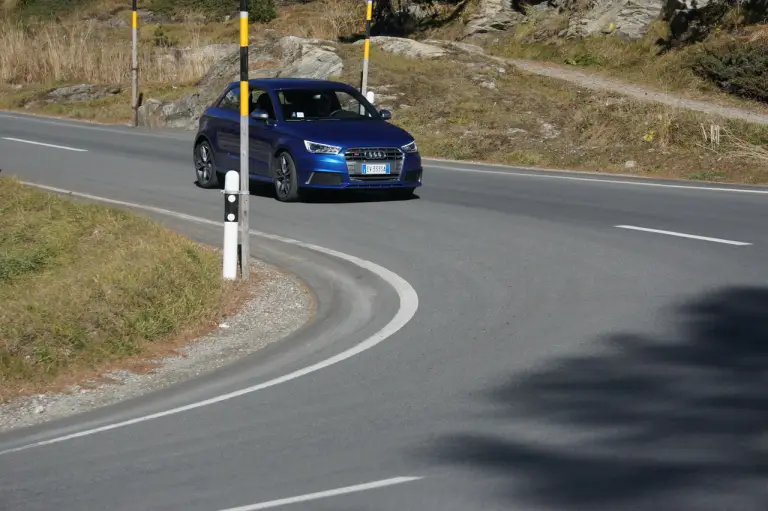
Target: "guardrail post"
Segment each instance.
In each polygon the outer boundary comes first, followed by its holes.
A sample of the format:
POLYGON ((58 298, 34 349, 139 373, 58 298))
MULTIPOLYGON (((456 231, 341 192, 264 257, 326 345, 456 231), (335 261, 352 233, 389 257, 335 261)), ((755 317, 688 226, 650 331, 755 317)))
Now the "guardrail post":
POLYGON ((224 191, 225 203, 224 211, 225 211, 224 233, 223 250, 223 278, 227 280, 235 280, 237 276, 238 256, 238 221, 240 188, 239 184, 239 173, 233 170, 229 170, 225 176, 225 187, 224 191))

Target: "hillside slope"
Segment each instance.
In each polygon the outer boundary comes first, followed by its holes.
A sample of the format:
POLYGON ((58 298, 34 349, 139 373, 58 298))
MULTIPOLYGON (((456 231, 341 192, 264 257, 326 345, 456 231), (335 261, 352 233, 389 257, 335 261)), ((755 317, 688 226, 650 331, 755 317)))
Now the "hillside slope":
MULTIPOLYGON (((759 44, 760 27, 736 23, 726 35, 714 33, 702 43, 688 41, 659 54, 664 43, 658 34, 671 34, 671 24, 649 18, 645 30, 629 38, 625 32, 582 36, 569 29, 594 9, 553 5, 519 6, 521 12, 484 0, 454 4, 438 3, 420 7, 406 4, 396 20, 385 2, 377 3, 377 31, 409 32, 415 40, 374 37, 369 85, 377 94, 377 103, 395 110, 395 121, 418 135, 425 155, 519 164, 628 172, 641 175, 758 183, 768 182, 768 157, 762 148, 768 139, 766 128, 743 121, 763 122, 766 118, 727 108, 742 107, 768 115, 768 109, 759 103, 724 93, 691 70, 697 44, 723 45, 722 40, 748 37, 759 44), (506 23, 487 23, 488 13, 503 7, 506 23), (646 95, 647 87, 624 88, 627 79, 658 89, 646 95), (527 56, 551 63, 531 62, 527 56), (693 104, 692 99, 713 101, 693 104)), ((0 78, 12 84, 0 90, 0 106, 112 122, 125 122, 130 116, 128 60, 130 47, 121 21, 127 12, 91 4, 90 9, 102 8, 101 14, 60 21, 34 36, 8 20, 0 36, 9 40, 9 51, 0 57, 0 78)), ((236 20, 206 21, 204 15, 187 12, 185 17, 142 11, 141 53, 142 124, 193 129, 198 115, 226 82, 238 78, 236 20)), ((362 51, 358 37, 362 23, 361 3, 350 0, 316 0, 309 3, 276 5, 276 19, 254 23, 251 33, 251 76, 297 76, 337 78, 358 86, 362 51)))

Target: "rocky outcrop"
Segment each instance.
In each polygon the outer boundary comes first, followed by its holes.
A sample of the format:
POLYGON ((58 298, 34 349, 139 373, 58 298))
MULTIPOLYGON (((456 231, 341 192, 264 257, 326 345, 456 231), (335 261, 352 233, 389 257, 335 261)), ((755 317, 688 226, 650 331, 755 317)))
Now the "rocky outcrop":
POLYGON ((121 86, 101 85, 79 84, 55 89, 48 92, 43 99, 44 102, 51 103, 55 102, 59 103, 70 102, 91 101, 120 94, 123 90, 121 86))
POLYGON ((513 9, 511 0, 480 0, 478 11, 469 20, 465 29, 465 36, 472 36, 498 32, 508 30, 516 25, 524 17, 513 9))
MULTIPOLYGON (((601 34, 615 34, 627 40, 636 40, 643 37, 652 22, 664 16, 670 16, 664 9, 669 9, 670 2, 663 0, 591 0, 587 5, 577 0, 549 0, 539 3, 530 3, 523 0, 480 0, 477 12, 469 21, 465 28, 465 37, 479 36, 501 32, 512 29, 528 17, 514 8, 515 5, 524 6, 529 11, 548 11, 553 14, 565 12, 570 13, 569 27, 563 35, 570 37, 580 37, 601 34)), ((705 8, 712 0, 677 0, 678 8, 686 11, 705 8)))
MULTIPOLYGON (((249 78, 288 77, 324 79, 339 76, 343 69, 343 60, 337 55, 334 45, 327 41, 289 36, 274 40, 267 40, 249 45, 249 78)), ((223 86, 239 78, 239 47, 215 63, 197 85, 199 90, 176 101, 166 102, 149 98, 139 109, 139 121, 142 126, 177 128, 192 130, 196 128, 199 118, 206 107, 220 94, 223 86)))
POLYGON ((176 65, 184 63, 186 61, 195 62, 218 61, 231 55, 235 52, 239 50, 239 44, 211 44, 199 47, 174 48, 159 56, 158 59, 161 63, 168 65, 176 65))
MULTIPOLYGON (((445 49, 434 45, 428 44, 405 38, 381 36, 375 36, 370 39, 371 45, 375 46, 386 52, 414 59, 430 59, 442 57, 448 53, 445 49)), ((364 41, 362 39, 354 44, 362 45, 364 41)))
POLYGON ((571 20, 568 30, 568 35, 575 36, 584 36, 602 33, 608 34, 614 33, 628 40, 636 40, 642 38, 645 34, 649 25, 661 15, 664 5, 663 0, 597 0, 590 9, 575 15, 571 20))
POLYGON ((121 86, 113 85, 87 84, 80 84, 53 89, 40 94, 36 95, 23 103, 24 108, 28 109, 46 104, 68 104, 80 102, 86 102, 98 100, 114 96, 121 94, 124 90, 121 86))

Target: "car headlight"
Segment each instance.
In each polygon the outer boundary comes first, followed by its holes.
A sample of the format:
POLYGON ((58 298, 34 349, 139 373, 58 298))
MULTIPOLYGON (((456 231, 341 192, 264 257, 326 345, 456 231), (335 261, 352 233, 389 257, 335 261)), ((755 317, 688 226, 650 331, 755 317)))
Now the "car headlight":
POLYGON ((304 145, 308 152, 316 154, 337 154, 341 151, 341 147, 325 144, 308 141, 304 140, 304 145))
POLYGON ((407 153, 414 153, 418 151, 418 148, 416 143, 415 140, 403 146, 402 145, 402 150, 407 153))

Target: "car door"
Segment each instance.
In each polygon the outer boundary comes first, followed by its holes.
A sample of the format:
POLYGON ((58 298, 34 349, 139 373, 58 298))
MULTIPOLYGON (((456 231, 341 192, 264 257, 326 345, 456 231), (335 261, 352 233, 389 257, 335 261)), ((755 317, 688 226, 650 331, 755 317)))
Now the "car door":
MULTIPOLYGON (((224 155, 223 161, 226 161, 229 169, 240 171, 240 130, 241 126, 240 89, 239 84, 233 87, 224 98, 221 105, 222 111, 222 120, 220 126, 219 135, 224 155)), ((253 127, 253 122, 249 122, 249 167, 248 171, 250 176, 257 176, 261 174, 259 170, 260 166, 255 158, 256 152, 251 134, 253 127)))
POLYGON ((217 118, 212 130, 215 134, 214 151, 218 167, 224 172, 228 170, 239 170, 239 98, 237 90, 231 88, 223 97, 216 107, 217 118))
POLYGON ((266 121, 262 119, 250 119, 249 131, 251 158, 254 167, 252 173, 263 178, 271 178, 270 171, 270 161, 272 153, 272 142, 276 119, 276 115, 273 103, 268 92, 258 88, 253 88, 251 92, 251 97, 253 100, 253 108, 266 111, 269 117, 266 121))

